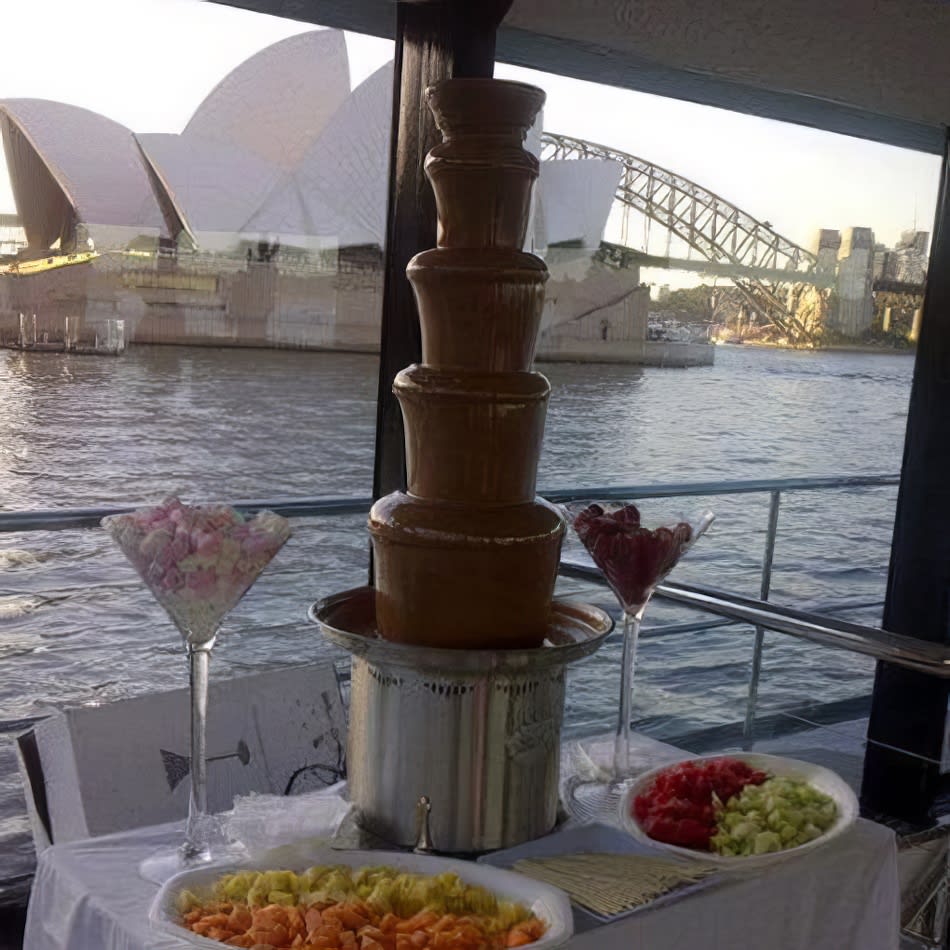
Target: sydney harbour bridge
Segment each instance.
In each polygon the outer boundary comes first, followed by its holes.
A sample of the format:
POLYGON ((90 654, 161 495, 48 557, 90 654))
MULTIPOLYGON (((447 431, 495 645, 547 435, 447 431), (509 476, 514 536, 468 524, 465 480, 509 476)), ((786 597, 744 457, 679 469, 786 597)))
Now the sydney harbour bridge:
POLYGON ((814 334, 787 305, 789 286, 806 283, 823 289, 835 285, 834 273, 819 272, 817 256, 775 231, 768 222, 761 221, 701 185, 657 164, 618 150, 573 137, 545 132, 542 136, 541 160, 598 158, 613 161, 623 169, 614 199, 621 207, 621 243, 604 247, 619 265, 628 254, 641 265, 701 271, 728 277, 747 301, 751 309, 795 342, 811 342, 814 334), (628 241, 630 211, 636 211, 648 221, 659 224, 700 256, 701 261, 670 259, 668 239, 666 257, 631 251, 628 241))

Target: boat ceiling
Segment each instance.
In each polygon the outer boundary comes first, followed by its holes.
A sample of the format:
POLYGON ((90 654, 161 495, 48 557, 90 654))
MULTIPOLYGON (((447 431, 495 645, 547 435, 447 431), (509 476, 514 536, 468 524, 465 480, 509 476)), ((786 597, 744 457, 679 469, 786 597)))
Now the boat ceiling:
MULTIPOLYGON (((503 62, 801 124, 936 153, 942 152, 950 113, 950 7, 946 0, 855 0, 797 0, 792 5, 755 0, 516 0, 498 33, 497 58, 503 62)), ((395 27, 395 0, 213 0, 244 9, 391 38, 395 27)))

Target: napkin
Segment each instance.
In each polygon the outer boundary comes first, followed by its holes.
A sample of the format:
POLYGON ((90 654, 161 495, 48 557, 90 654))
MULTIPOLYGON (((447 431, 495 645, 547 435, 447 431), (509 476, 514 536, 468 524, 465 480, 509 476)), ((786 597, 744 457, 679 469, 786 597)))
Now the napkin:
POLYGON ((285 796, 255 793, 235 798, 233 810, 225 819, 225 832, 231 840, 243 845, 250 854, 305 839, 316 838, 332 838, 352 806, 343 796, 345 781, 325 789, 293 796, 285 796))

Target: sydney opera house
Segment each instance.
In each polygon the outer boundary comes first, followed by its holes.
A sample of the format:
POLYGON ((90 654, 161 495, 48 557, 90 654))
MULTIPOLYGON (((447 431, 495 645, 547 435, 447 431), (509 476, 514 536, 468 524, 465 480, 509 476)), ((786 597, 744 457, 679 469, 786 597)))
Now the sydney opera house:
MULTIPOLYGON (((352 90, 343 33, 318 29, 278 42, 239 65, 208 94, 180 134, 139 134, 95 112, 58 102, 29 99, 0 100, 0 131, 26 246, 0 270, 0 340, 80 346, 118 333, 126 342, 373 349, 378 342, 386 200, 392 68, 388 63, 352 90)), ((592 160, 542 162, 530 241, 533 250, 546 256, 552 275, 542 348, 553 355, 582 356, 609 340, 620 357, 625 344, 636 349, 645 338, 648 298, 635 267, 618 270, 598 262, 597 254, 621 171, 615 162, 592 160)))

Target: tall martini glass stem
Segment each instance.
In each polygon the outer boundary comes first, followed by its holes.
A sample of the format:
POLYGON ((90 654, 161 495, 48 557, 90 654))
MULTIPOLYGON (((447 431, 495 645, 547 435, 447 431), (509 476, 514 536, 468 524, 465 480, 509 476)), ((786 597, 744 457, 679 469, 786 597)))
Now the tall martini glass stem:
POLYGON ((223 839, 221 824, 208 810, 206 735, 210 654, 223 618, 237 604, 291 535, 287 520, 263 510, 249 520, 233 509, 221 505, 190 506, 171 496, 157 506, 106 517, 102 522, 173 623, 186 643, 189 662, 191 710, 190 723, 191 740, 189 813, 184 844, 174 850, 157 853, 143 860, 139 871, 146 879, 159 884, 185 867, 208 862, 223 839))
MULTIPOLYGON (((630 777, 635 770, 631 760, 631 725, 633 692, 637 652, 641 623, 655 586, 664 577, 657 577, 646 598, 639 606, 634 605, 629 607, 623 604, 624 613, 621 679, 618 723, 615 737, 613 767, 613 778, 615 782, 630 777)), ((705 511, 691 530, 689 541, 683 545, 670 569, 695 543, 708 529, 715 519, 713 512, 705 511)))
POLYGON ((188 863, 198 863, 211 860, 212 830, 207 801, 207 753, 206 738, 209 670, 211 651, 214 643, 212 639, 203 643, 188 645, 191 704, 191 790, 185 841, 181 847, 181 858, 188 863))
POLYGON ((622 662, 618 721, 615 738, 613 766, 613 777, 618 780, 631 773, 630 748, 633 689, 637 650, 641 623, 646 604, 634 612, 624 610, 622 662))
POLYGON ((568 780, 565 803, 572 815, 582 820, 599 820, 614 812, 626 782, 645 768, 649 768, 649 762, 632 762, 631 741, 632 700, 639 635, 645 610, 655 589, 715 519, 708 510, 695 522, 680 521, 648 529, 641 521, 639 509, 633 503, 595 502, 570 502, 564 510, 578 537, 615 595, 623 613, 623 637, 618 721, 614 738, 612 767, 609 772, 585 754, 580 758, 577 774, 568 780))

